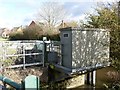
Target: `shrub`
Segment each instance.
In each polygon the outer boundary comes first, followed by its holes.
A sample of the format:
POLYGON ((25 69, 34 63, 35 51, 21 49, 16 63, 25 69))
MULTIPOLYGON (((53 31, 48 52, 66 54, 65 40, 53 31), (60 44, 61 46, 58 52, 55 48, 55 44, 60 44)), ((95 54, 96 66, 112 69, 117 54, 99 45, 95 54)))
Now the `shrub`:
POLYGON ((50 35, 46 34, 48 35, 41 35, 39 38, 39 40, 43 40, 43 37, 47 37, 47 40, 60 41, 60 37, 59 34, 50 35))
POLYGON ((23 34, 24 33, 17 32, 13 32, 15 33, 11 33, 9 37, 10 40, 23 40, 24 39, 23 34))

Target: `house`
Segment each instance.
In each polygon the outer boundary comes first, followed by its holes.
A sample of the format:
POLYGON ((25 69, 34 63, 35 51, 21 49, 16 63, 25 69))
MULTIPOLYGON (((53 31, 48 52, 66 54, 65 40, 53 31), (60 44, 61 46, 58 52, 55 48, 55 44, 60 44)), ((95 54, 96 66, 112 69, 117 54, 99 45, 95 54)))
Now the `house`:
POLYGON ((10 33, 10 30, 6 28, 2 28, 0 31, 1 31, 0 35, 2 36, 0 37, 7 38, 8 38, 10 33))
POLYGON ((13 32, 23 32, 23 27, 21 26, 17 27, 15 27, 10 31, 13 32))
MULTIPOLYGON (((40 31, 39 34, 43 34, 43 28, 44 30, 43 26, 44 28, 44 24, 40 22, 38 22, 32 21, 28 26, 28 28, 30 28, 35 29, 40 31)), ((30 29, 30 30, 31 30, 32 29, 30 29)))
POLYGON ((19 32, 23 32, 23 29, 21 25, 20 27, 18 27, 16 31, 19 32))
POLYGON ((37 25, 33 20, 28 27, 35 27, 37 25))
POLYGON ((42 28, 44 25, 44 23, 40 22, 38 22, 32 21, 29 25, 28 27, 33 27, 38 26, 42 28))
POLYGON ((0 28, 0 37, 2 37, 3 29, 4 28, 0 28))

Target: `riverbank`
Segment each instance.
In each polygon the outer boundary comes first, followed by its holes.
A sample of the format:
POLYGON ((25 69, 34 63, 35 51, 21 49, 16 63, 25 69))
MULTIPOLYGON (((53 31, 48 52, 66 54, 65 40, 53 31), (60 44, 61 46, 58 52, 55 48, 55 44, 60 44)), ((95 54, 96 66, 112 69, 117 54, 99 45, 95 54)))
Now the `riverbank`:
POLYGON ((119 75, 115 74, 117 73, 117 70, 115 68, 110 66, 110 67, 103 68, 96 71, 96 83, 95 87, 88 85, 86 85, 80 86, 69 90, 71 90, 83 88, 89 89, 87 88, 91 89, 89 88, 94 88, 98 89, 105 88, 108 86, 108 87, 112 85, 113 83, 117 81, 120 82, 120 73, 119 75))
MULTIPOLYGON (((48 88, 46 89, 55 88, 66 88, 62 85, 66 84, 64 83, 68 81, 66 80, 70 80, 69 79, 61 81, 62 82, 54 83, 46 83, 47 79, 48 79, 47 74, 48 76, 47 72, 47 68, 43 68, 39 66, 35 67, 29 67, 25 69, 19 68, 13 69, 9 69, 8 71, 8 69, 2 74, 5 76, 13 80, 18 83, 22 83, 20 82, 27 76, 31 74, 31 75, 35 75, 40 77, 41 85, 40 84, 41 88, 48 88)), ((114 71, 115 72, 116 72, 115 68, 111 67, 105 67, 107 68, 103 68, 96 71, 96 86, 94 87, 98 88, 102 88, 106 87, 103 85, 108 85, 108 86, 114 82, 115 82, 116 79, 112 77, 113 75, 113 74, 115 75, 114 71), (110 76, 111 74, 112 76, 110 76)), ((72 89, 88 88, 93 88, 89 85, 84 85, 82 86, 80 86, 72 89)), ((120 78, 120 73, 119 76, 120 78)))

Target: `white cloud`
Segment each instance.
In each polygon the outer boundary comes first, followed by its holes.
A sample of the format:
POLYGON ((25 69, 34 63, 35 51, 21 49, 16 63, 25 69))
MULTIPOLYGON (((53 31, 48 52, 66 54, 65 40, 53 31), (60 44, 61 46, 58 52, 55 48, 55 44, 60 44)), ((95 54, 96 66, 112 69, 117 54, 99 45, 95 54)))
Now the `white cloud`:
POLYGON ((47 2, 45 1, 49 2, 47 1, 52 2, 111 2, 120 1, 118 0, 40 0, 43 2, 47 2))
POLYGON ((86 15, 84 14, 74 17, 73 16, 71 13, 68 17, 67 15, 67 19, 66 17, 65 21, 69 21, 67 22, 72 21, 74 20, 75 21, 85 20, 86 15))
POLYGON ((36 9, 34 7, 36 5, 31 6, 33 1, 31 0, 31 2, 24 2, 21 0, 22 1, 18 1, 20 0, 13 2, 13 0, 5 1, 7 0, 2 1, 4 0, 0 0, 0 28, 5 28, 3 27, 10 28, 10 29, 17 26, 29 24, 28 23, 23 21, 27 18, 29 18, 29 21, 31 18, 31 22, 34 17, 33 15, 34 15, 36 9), (25 6, 23 7, 15 6, 19 4, 20 4, 21 6, 25 6), (10 5, 9 3, 10 1, 10 5))
POLYGON ((11 28, 17 26, 23 25, 27 25, 31 22, 29 21, 35 20, 37 10, 40 8, 42 2, 50 1, 50 2, 54 1, 58 2, 63 5, 66 3, 64 2, 85 2, 85 4, 86 6, 82 5, 83 9, 78 8, 81 3, 77 5, 78 4, 72 5, 74 6, 72 8, 68 8, 70 7, 72 7, 68 5, 69 7, 67 8, 69 9, 70 13, 67 17, 66 19, 67 21, 72 20, 84 20, 85 18, 85 14, 83 13, 88 13, 83 11, 87 11, 91 13, 94 13, 93 9, 89 8, 88 10, 88 6, 86 9, 87 4, 88 5, 87 3, 92 2, 99 2, 101 1, 106 2, 104 1, 108 1, 110 2, 115 0, 0 0, 0 27, 6 27, 11 28), (75 11, 75 10, 79 12, 77 13, 75 11), (73 8, 73 12, 71 9, 73 8), (80 15, 77 15, 75 14, 79 14, 80 15))
POLYGON ((24 4, 27 4, 28 6, 35 7, 39 7, 41 5, 41 1, 43 0, 39 1, 41 0, 24 0, 24 4))
POLYGON ((92 0, 95 2, 115 2, 120 0, 92 0))

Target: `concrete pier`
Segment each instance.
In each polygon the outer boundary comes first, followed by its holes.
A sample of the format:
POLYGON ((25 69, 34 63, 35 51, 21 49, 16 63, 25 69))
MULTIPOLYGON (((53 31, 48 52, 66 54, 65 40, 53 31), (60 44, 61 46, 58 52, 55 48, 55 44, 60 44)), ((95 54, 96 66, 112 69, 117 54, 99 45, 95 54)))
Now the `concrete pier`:
POLYGON ((92 71, 86 74, 86 84, 93 86, 95 86, 96 82, 96 71, 92 71))
POLYGON ((92 77, 93 75, 92 82, 94 83, 92 83, 94 87, 96 83, 96 71, 91 72, 93 73, 92 77))

